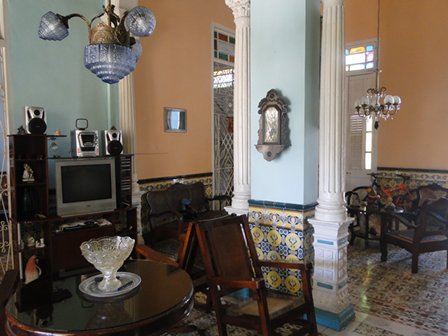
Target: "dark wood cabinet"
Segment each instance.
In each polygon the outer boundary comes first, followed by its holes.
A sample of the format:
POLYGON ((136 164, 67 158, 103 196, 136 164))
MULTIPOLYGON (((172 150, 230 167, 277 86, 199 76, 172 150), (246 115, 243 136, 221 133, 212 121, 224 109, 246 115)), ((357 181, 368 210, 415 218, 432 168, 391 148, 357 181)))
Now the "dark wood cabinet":
POLYGON ((27 261, 34 255, 39 259, 38 264, 42 271, 41 277, 65 270, 70 270, 75 268, 89 266, 88 262, 82 257, 79 247, 83 241, 102 236, 125 235, 137 239, 137 217, 136 208, 132 208, 132 155, 120 155, 115 157, 115 162, 117 201, 117 206, 115 210, 97 213, 92 213, 69 217, 60 217, 55 214, 55 204, 54 194, 49 193, 48 152, 48 140, 50 136, 44 135, 26 134, 26 135, 9 135, 11 206, 11 218, 14 225, 13 236, 14 240, 15 262, 23 279, 27 261), (64 231, 60 228, 65 224, 88 221, 99 221, 104 220, 112 224, 70 231, 64 231))
POLYGON ((80 249, 81 243, 90 239, 99 237, 116 235, 129 236, 136 239, 137 233, 136 223, 137 209, 129 207, 127 208, 119 208, 114 211, 105 212, 86 215, 73 217, 56 218, 50 219, 53 229, 51 234, 52 250, 52 260, 51 267, 54 272, 62 273, 69 272, 74 269, 91 266, 82 255, 80 249), (64 231, 60 230, 61 226, 65 223, 81 222, 85 220, 94 221, 101 221, 106 220, 113 225, 108 225, 71 231, 64 231))
POLYGON ((23 221, 35 219, 36 215, 43 217, 48 215, 48 168, 47 145, 47 137, 44 135, 33 135, 11 135, 9 141, 10 145, 9 149, 10 157, 10 171, 12 211, 11 217, 18 221, 23 221), (29 167, 28 172, 25 167, 29 167))

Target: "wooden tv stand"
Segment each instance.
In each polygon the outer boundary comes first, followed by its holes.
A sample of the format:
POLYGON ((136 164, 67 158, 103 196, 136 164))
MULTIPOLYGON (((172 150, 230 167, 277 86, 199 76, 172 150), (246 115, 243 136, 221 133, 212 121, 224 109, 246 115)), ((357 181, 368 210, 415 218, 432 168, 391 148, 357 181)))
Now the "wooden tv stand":
POLYGON ((52 226, 55 230, 51 233, 52 251, 52 263, 51 267, 54 272, 68 271, 73 269, 91 266, 81 254, 80 247, 81 243, 90 239, 105 236, 111 236, 115 235, 128 236, 136 240, 137 238, 137 210, 134 206, 130 208, 121 208, 113 211, 79 216, 50 219, 52 226), (98 221, 101 219, 105 219, 113 225, 108 225, 86 228, 82 228, 78 230, 62 231, 56 231, 59 227, 65 223, 80 222, 90 220, 98 221))
POLYGON ((97 237, 115 235, 125 235, 137 239, 137 210, 132 205, 132 155, 115 155, 116 189, 117 208, 114 210, 68 217, 56 217, 54 200, 49 196, 48 160, 48 139, 54 137, 43 134, 32 134, 18 135, 9 135, 10 154, 11 216, 13 224, 13 244, 15 267, 20 270, 21 278, 24 278, 24 273, 27 262, 31 256, 36 256, 39 260, 38 265, 42 270, 42 277, 49 276, 56 272, 70 270, 91 265, 81 255, 79 247, 82 242, 97 237), (112 225, 87 228, 74 231, 63 232, 59 230, 61 225, 73 222, 104 219, 112 223, 112 225), (32 170, 33 179, 25 179, 24 172, 27 164, 32 170))

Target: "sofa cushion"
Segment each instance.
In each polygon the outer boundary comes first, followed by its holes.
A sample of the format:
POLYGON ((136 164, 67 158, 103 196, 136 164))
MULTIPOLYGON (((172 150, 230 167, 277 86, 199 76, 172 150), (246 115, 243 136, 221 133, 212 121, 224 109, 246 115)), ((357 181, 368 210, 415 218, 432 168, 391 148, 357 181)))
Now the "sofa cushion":
POLYGON ((204 184, 200 182, 196 182, 190 186, 189 190, 191 202, 191 206, 193 210, 200 213, 206 211, 208 211, 209 210, 208 201, 205 195, 205 189, 204 184))

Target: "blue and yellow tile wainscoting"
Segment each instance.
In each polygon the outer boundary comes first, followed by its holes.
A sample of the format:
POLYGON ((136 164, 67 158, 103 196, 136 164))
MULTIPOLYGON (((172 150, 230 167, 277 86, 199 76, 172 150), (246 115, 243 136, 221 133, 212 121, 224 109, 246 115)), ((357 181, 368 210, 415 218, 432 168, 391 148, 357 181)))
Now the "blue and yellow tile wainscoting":
MULTIPOLYGON (((313 217, 315 204, 309 206, 265 201, 249 200, 249 220, 252 233, 258 254, 260 259, 296 261, 313 262, 314 258, 313 239, 313 228, 308 222, 308 218, 313 217)), ((289 269, 281 269, 262 267, 267 287, 294 295, 301 296, 301 277, 300 272, 289 269)))
POLYGON ((409 189, 414 189, 420 186, 425 185, 434 184, 432 183, 438 184, 443 187, 448 188, 448 170, 423 169, 409 168, 400 168, 382 167, 378 167, 377 171, 381 177, 377 180, 382 186, 386 188, 393 187, 401 183, 402 179, 398 175, 403 175, 409 177, 409 179, 406 183, 409 189))
POLYGON ((213 176, 211 172, 207 173, 195 174, 176 176, 164 177, 147 179, 139 180, 138 182, 140 189, 141 193, 148 191, 160 191, 168 189, 172 185, 176 183, 191 184, 197 182, 201 182, 204 184, 207 197, 212 197, 213 191, 213 176))

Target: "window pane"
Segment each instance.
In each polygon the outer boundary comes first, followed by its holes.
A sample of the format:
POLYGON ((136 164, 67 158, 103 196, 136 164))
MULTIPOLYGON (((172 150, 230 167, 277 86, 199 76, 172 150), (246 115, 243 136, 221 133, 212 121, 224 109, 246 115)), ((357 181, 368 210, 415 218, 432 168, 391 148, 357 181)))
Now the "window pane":
POLYGON ((349 66, 345 71, 355 71, 359 70, 372 69, 375 67, 376 59, 376 48, 375 44, 369 44, 365 45, 360 45, 348 48, 345 49, 345 64, 349 66))
POLYGON ((363 63, 367 60, 365 60, 365 55, 363 52, 362 54, 358 54, 350 55, 346 56, 346 64, 350 65, 351 64, 363 63))
POLYGON ((365 169, 368 170, 372 169, 372 153, 365 153, 365 169))
POLYGON ((360 46, 358 47, 350 48, 350 54, 363 53, 365 52, 365 48, 364 46, 360 46))
POLYGON ((373 118, 366 118, 366 132, 372 132, 373 128, 372 129, 373 123, 373 118))
POLYGON ((373 61, 374 57, 374 52, 366 52, 366 61, 373 61))
POLYGON ((371 152, 372 150, 372 132, 367 132, 365 136, 366 136, 365 144, 365 148, 366 152, 371 152))
POLYGON ((350 71, 361 70, 365 69, 365 68, 364 64, 358 64, 354 65, 351 65, 350 67, 350 71))

